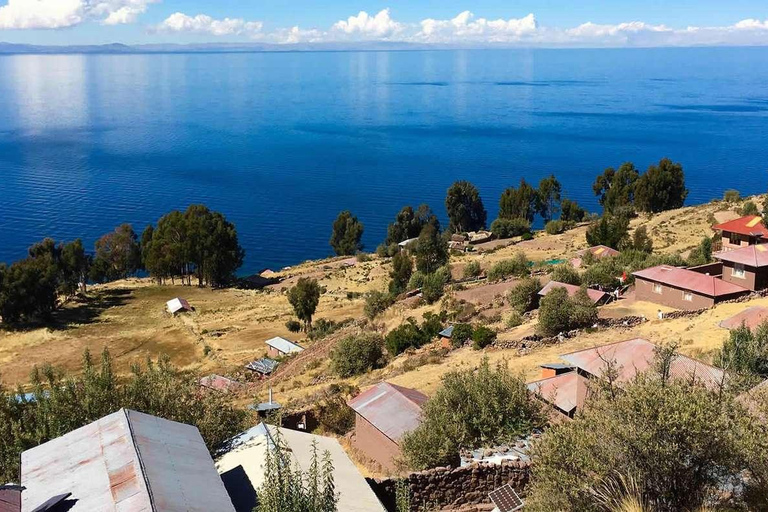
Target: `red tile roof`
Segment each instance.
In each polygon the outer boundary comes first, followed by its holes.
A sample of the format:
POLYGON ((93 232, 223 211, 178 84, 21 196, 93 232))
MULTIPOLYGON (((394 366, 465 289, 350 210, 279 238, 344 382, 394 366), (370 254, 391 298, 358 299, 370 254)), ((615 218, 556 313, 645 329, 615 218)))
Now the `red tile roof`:
POLYGON ((749 236, 757 236, 764 237, 768 236, 768 230, 762 221, 761 217, 757 216, 745 216, 743 217, 713 226, 712 229, 718 231, 736 233, 749 236))
POLYGON ((532 392, 536 393, 543 399, 567 414, 571 413, 575 409, 581 408, 584 404, 588 387, 588 379, 584 377, 575 371, 571 371, 562 374, 532 382, 527 385, 528 389, 532 392))
POLYGON ((713 257, 722 261, 737 263, 756 268, 768 266, 768 244, 759 244, 757 245, 751 245, 736 249, 724 251, 714 254, 713 257))
POLYGON ((682 268, 674 267, 666 265, 661 265, 632 273, 636 277, 652 281, 697 293, 711 297, 718 297, 745 293, 749 291, 745 288, 722 280, 716 277, 710 276, 682 268))
MULTIPOLYGON (((565 288, 570 298, 572 297, 580 290, 579 286, 553 281, 549 281, 537 294, 543 297, 547 295, 552 289, 559 288, 565 288)), ((607 297, 607 293, 600 291, 591 289, 587 289, 587 294, 594 303, 597 303, 607 297)))
POLYGON ((759 306, 754 306, 748 308, 737 314, 720 322, 720 327, 727 329, 733 329, 738 328, 744 325, 752 330, 768 320, 768 308, 759 306))
MULTIPOLYGON (((651 369, 655 358, 655 350, 657 346, 645 339, 636 338, 628 340, 562 355, 561 358, 585 372, 600 377, 606 367, 606 361, 614 361, 619 372, 617 383, 629 381, 637 374, 651 369)), ((724 372, 720 369, 682 355, 677 355, 671 365, 670 372, 672 377, 689 379, 694 378, 707 387, 713 389, 718 388, 724 377, 724 372)))
POLYGON ((382 382, 360 394, 348 403, 351 408, 389 438, 396 442, 406 433, 418 427, 421 422, 421 409, 428 397, 415 390, 398 386, 386 382, 382 382))

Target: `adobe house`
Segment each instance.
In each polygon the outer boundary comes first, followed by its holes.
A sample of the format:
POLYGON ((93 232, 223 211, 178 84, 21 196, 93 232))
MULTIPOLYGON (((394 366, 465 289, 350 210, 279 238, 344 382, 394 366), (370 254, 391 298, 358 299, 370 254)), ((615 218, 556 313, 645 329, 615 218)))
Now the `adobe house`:
POLYGON ((722 251, 731 250, 768 241, 768 230, 759 216, 746 216, 713 226, 712 229, 722 236, 722 251))
POLYGON ((635 291, 636 299, 663 305, 682 310, 693 310, 709 308, 720 302, 738 297, 746 294, 750 291, 742 286, 726 281, 715 276, 700 273, 692 270, 665 265, 661 265, 632 273, 635 278, 635 291))
POLYGON ((429 398, 418 391, 388 383, 382 382, 360 394, 347 403, 355 412, 355 430, 351 441, 354 447, 387 470, 396 472, 395 461, 401 456, 400 442, 404 434, 417 428, 421 422, 422 406, 429 398))
POLYGON ((268 355, 272 358, 274 358, 301 352, 305 349, 294 342, 278 336, 270 339, 265 342, 268 347, 268 355))
POLYGON ((753 290, 761 290, 768 287, 768 244, 761 244, 757 245, 751 245, 737 249, 725 250, 712 256, 721 261, 723 266, 722 279, 728 282, 753 290))

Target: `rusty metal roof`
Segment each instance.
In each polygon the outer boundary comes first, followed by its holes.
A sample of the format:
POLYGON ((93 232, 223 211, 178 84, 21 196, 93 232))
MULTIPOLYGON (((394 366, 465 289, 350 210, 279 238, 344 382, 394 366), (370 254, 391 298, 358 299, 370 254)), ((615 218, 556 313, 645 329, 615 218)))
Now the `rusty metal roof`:
MULTIPOLYGON (((606 367, 606 361, 614 361, 619 373, 617 382, 621 383, 633 379, 635 375, 650 370, 654 361, 656 345, 640 337, 575 352, 560 356, 567 362, 585 372, 601 378, 606 367)), ((723 370, 685 356, 678 354, 671 364, 671 376, 675 378, 695 379, 702 384, 711 389, 719 387, 724 377, 723 370)))
POLYGON ((751 245, 737 249, 722 251, 713 255, 714 258, 725 261, 742 264, 751 267, 760 268, 768 265, 768 244, 761 244, 757 245, 751 245))
POLYGON ((601 258, 617 256, 620 252, 610 247, 603 245, 598 245, 589 248, 584 251, 580 254, 582 255, 586 254, 586 252, 590 252, 594 257, 601 258))
POLYGON ((360 394, 349 402, 349 406, 391 440, 398 442, 405 433, 415 429, 421 422, 421 407, 429 398, 415 390, 398 386, 387 382, 382 382, 360 394))
MULTIPOLYGON (((581 288, 578 286, 555 281, 550 281, 537 293, 544 298, 552 289, 559 288, 564 288, 570 297, 574 297, 581 288)), ((588 296, 592 301, 594 303, 598 303, 606 298, 607 294, 604 292, 587 288, 586 291, 588 296)))
POLYGON ((213 374, 208 376, 201 378, 199 382, 202 387, 225 392, 237 390, 243 387, 243 384, 223 376, 213 374))
POLYGON ((748 236, 752 236, 763 237, 768 236, 768 230, 764 224, 761 217, 757 216, 745 216, 727 222, 715 225, 711 228, 714 230, 724 232, 736 233, 748 236))
POLYGON ((754 306, 746 309, 739 313, 720 322, 720 327, 727 329, 733 329, 741 327, 743 325, 750 329, 754 329, 768 320, 768 308, 760 306, 754 306))
POLYGON ((76 502, 69 512, 157 512, 235 512, 202 438, 195 427, 128 410, 122 409, 117 412, 32 449, 22 453, 22 484, 27 488, 22 495, 22 512, 30 512, 53 496, 69 493, 76 502))
POLYGON ((585 401, 588 387, 588 379, 575 371, 569 371, 569 372, 532 382, 527 385, 530 391, 536 393, 543 399, 555 406, 568 415, 575 410, 582 407, 585 401))
POLYGON ((632 273, 636 277, 690 291, 711 297, 735 295, 750 292, 745 288, 728 282, 716 277, 703 274, 691 270, 665 265, 653 267, 632 273))

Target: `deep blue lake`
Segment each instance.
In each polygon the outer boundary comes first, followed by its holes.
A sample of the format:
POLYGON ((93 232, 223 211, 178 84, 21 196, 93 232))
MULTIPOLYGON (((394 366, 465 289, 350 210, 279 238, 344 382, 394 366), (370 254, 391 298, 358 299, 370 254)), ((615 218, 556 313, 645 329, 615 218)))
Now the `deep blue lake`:
POLYGON ((566 196, 597 211, 590 184, 603 169, 630 160, 642 169, 666 156, 683 163, 690 191, 688 203, 705 202, 734 187, 744 194, 766 192, 768 184, 768 48, 551 50, 212 54, 0 56, 0 262, 23 258, 27 246, 46 236, 67 241, 81 236, 90 248, 97 237, 123 222, 131 222, 138 232, 169 210, 203 202, 235 222, 248 257, 243 273, 329 255, 330 224, 341 209, 349 209, 365 223, 365 244, 371 251, 384 238, 386 226, 403 205, 427 202, 444 219, 444 191, 457 179, 469 179, 479 187, 492 221, 501 191, 523 177, 533 183, 552 172, 562 181, 566 196))

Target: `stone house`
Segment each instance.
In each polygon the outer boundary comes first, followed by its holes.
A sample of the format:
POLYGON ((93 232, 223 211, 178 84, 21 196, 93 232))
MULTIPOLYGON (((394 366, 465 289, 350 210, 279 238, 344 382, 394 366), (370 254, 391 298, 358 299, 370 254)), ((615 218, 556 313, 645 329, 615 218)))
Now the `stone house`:
POLYGON ((753 290, 761 290, 768 287, 768 244, 758 244, 720 252, 712 256, 721 261, 723 266, 722 279, 730 283, 753 290))

